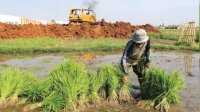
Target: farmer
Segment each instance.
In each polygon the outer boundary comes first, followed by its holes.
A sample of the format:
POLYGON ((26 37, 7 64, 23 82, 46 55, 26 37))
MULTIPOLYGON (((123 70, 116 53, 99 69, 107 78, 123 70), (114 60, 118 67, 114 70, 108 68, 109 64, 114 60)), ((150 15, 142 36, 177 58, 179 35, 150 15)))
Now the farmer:
POLYGON ((131 40, 128 41, 124 50, 123 55, 121 59, 121 64, 120 62, 123 71, 125 74, 122 81, 125 83, 128 81, 128 71, 129 67, 132 67, 134 72, 137 74, 139 83, 140 83, 140 88, 142 85, 143 79, 145 76, 145 72, 144 74, 145 68, 146 67, 148 67, 149 69, 150 63, 150 40, 146 33, 147 32, 143 29, 138 29, 140 30, 136 30, 132 35, 131 40))

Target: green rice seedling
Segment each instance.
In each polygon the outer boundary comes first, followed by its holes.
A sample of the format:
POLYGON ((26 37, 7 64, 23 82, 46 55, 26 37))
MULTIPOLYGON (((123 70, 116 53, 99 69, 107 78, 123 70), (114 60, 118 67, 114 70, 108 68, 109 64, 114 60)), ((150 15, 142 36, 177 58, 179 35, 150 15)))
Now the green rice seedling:
POLYGON ((145 67, 146 57, 143 55, 142 55, 137 66, 137 70, 143 74, 145 74, 145 67))
POLYGON ((86 75, 82 77, 81 75, 82 78, 87 78, 82 81, 80 81, 80 84, 84 84, 80 86, 80 90, 79 91, 80 93, 78 95, 78 103, 77 101, 78 106, 77 106, 81 111, 83 107, 84 109, 85 106, 89 106, 88 105, 89 100, 87 94, 88 96, 89 87, 90 81, 89 83, 89 78, 88 74, 83 74, 86 75))
POLYGON ((122 102, 126 102, 133 101, 133 97, 132 97, 130 88, 129 83, 129 82, 125 83, 121 83, 121 87, 119 93, 119 101, 122 102))
POLYGON ((35 103, 27 106, 23 108, 23 111, 28 111, 33 110, 37 108, 44 107, 44 111, 51 112, 60 112, 63 108, 64 110, 65 104, 66 106, 66 101, 61 93, 59 93, 55 91, 53 91, 53 92, 43 99, 44 100, 38 103, 35 103))
POLYGON ((50 73, 51 75, 50 79, 52 83, 54 91, 55 90, 61 92, 66 100, 66 109, 69 110, 73 110, 77 109, 77 107, 82 105, 82 104, 87 102, 87 100, 86 96, 88 92, 89 88, 89 79, 83 64, 78 63, 74 61, 68 61, 63 63, 58 66, 50 73))
POLYGON ((104 86, 99 89, 100 93, 100 96, 105 99, 108 97, 108 84, 106 84, 107 81, 107 77, 105 65, 100 65, 102 66, 98 67, 97 74, 100 78, 102 81, 102 86, 104 86))
POLYGON ((175 104, 179 103, 180 99, 179 95, 180 91, 184 86, 184 81, 182 76, 179 72, 175 71, 170 73, 168 73, 161 69, 154 67, 146 71, 147 75, 144 81, 142 88, 142 97, 145 99, 150 100, 154 107, 160 111, 170 111, 170 104, 175 104))
POLYGON ((12 95, 16 86, 18 80, 16 78, 20 73, 19 69, 14 68, 14 69, 9 67, 9 68, 4 69, 1 74, 0 77, 0 89, 1 87, 0 91, 1 89, 0 93, 1 91, 0 96, 1 96, 0 99, 0 104, 1 106, 5 104, 6 102, 6 98, 7 98, 12 95))
POLYGON ((120 65, 117 65, 113 64, 113 68, 116 74, 116 76, 120 78, 121 80, 124 76, 124 72, 122 70, 120 65))
POLYGON ((26 88, 22 95, 22 97, 23 97, 27 98, 27 102, 33 103, 34 102, 39 102, 43 101, 43 99, 49 95, 51 91, 50 89, 51 85, 50 80, 46 79, 46 80, 35 79, 32 81, 34 81, 31 85, 26 88))
POLYGON ((119 93, 119 101, 122 102, 132 101, 133 100, 130 90, 129 82, 126 83, 122 82, 123 78, 125 74, 124 73, 120 67, 120 65, 113 65, 116 73, 117 77, 119 77, 120 81, 119 79, 120 86, 119 93))
POLYGON ((105 77, 105 85, 104 89, 105 89, 107 93, 106 92, 108 100, 115 103, 118 101, 118 96, 116 92, 116 91, 118 87, 120 77, 119 79, 118 75, 119 75, 115 65, 111 64, 106 64, 108 65, 104 65, 100 66, 99 71, 100 74, 104 76, 102 77, 105 77))
POLYGON ((95 74, 95 73, 90 72, 88 73, 89 75, 89 82, 90 80, 89 88, 89 96, 90 102, 91 102, 96 105, 100 102, 100 98, 98 94, 98 90, 99 91, 102 86, 103 88, 104 82, 105 82, 103 77, 99 74, 95 74))
POLYGON ((121 70, 120 65, 113 65, 115 64, 111 65, 114 67, 112 67, 113 71, 119 79, 120 88, 119 91, 119 99, 120 103, 122 100, 123 102, 126 101, 132 101, 133 100, 132 97, 130 90, 129 82, 125 83, 122 82, 124 75, 125 75, 123 71, 121 70))
POLYGON ((19 96, 23 94, 23 93, 26 89, 28 87, 32 85, 34 80, 32 76, 33 75, 28 72, 23 72, 25 73, 21 73, 19 74, 15 77, 17 81, 16 86, 13 92, 13 96, 11 98, 11 102, 17 102, 19 98, 19 96))
POLYGON ((106 99, 107 99, 108 95, 108 91, 105 90, 109 90, 105 87, 109 87, 105 84, 104 86, 99 89, 99 94, 101 98, 106 99))
POLYGON ((0 64, 0 66, 3 68, 7 68, 11 66, 8 64, 0 64))
POLYGON ((108 90, 109 93, 108 100, 111 101, 117 102, 118 100, 118 96, 116 92, 119 82, 119 78, 115 76, 110 74, 108 78, 109 92, 108 90))
POLYGON ((49 111, 47 112, 52 112, 52 111, 54 112, 58 112, 65 108, 66 105, 66 101, 61 93, 54 92, 52 93, 46 98, 45 98, 43 102, 44 110, 49 111))

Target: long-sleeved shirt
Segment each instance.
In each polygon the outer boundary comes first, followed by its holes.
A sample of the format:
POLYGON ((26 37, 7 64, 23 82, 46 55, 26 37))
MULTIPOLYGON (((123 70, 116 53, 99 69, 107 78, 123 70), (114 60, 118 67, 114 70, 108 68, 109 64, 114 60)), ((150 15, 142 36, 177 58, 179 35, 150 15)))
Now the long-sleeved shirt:
POLYGON ((141 45, 143 47, 136 47, 136 43, 134 41, 130 40, 126 45, 126 46, 124 50, 123 55, 121 59, 121 64, 122 70, 126 73, 128 73, 128 67, 132 65, 137 65, 139 60, 139 59, 143 53, 144 53, 144 54, 146 58, 146 63, 149 63, 150 61, 150 40, 149 40, 141 45))

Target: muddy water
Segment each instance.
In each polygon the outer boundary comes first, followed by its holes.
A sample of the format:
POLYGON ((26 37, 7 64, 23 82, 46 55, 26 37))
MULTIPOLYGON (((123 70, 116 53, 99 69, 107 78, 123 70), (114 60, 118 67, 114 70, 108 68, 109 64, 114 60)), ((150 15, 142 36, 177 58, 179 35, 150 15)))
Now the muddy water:
POLYGON ((34 75, 41 78, 44 78, 49 75, 48 74, 53 68, 54 66, 55 68, 55 65, 60 63, 64 61, 65 60, 67 60, 62 56, 54 56, 51 55, 47 56, 41 56, 37 57, 27 56, 11 59, 2 61, 0 61, 0 70, 1 72, 3 68, 10 66, 20 68, 20 70, 25 71, 23 70, 28 70, 32 72, 33 72, 34 75))
MULTIPOLYGON (((199 112, 200 110, 200 54, 198 53, 175 52, 165 51, 166 52, 158 51, 154 51, 152 54, 152 65, 161 67, 162 68, 168 71, 177 70, 179 70, 183 75, 185 79, 186 87, 182 90, 181 95, 181 104, 177 106, 173 106, 172 111, 175 112, 179 111, 190 112, 199 112)), ((56 55, 58 56, 52 55, 40 55, 38 56, 33 56, 35 57, 27 56, 22 56, 18 57, 12 56, 5 56, 7 57, 0 56, 0 71, 1 73, 2 69, 8 66, 14 66, 18 67, 22 70, 28 70, 32 71, 34 75, 41 78, 45 78, 55 65, 60 63, 67 59, 62 55, 56 55)), ((100 64, 105 63, 118 63, 122 54, 118 54, 120 53, 112 55, 98 56, 95 60, 85 63, 90 66, 89 67, 93 68, 97 68, 100 64)), ((129 108, 118 108, 118 106, 114 106, 109 108, 109 109, 105 107, 101 108, 93 108, 87 111, 94 111, 99 112, 111 110, 109 111, 135 111, 135 109, 129 108)), ((137 87, 139 85, 137 80, 137 76, 133 73, 131 74, 130 75, 130 79, 133 85, 137 87)), ((139 89, 134 91, 139 92, 139 89)), ((138 112, 142 111, 138 110, 138 112)))

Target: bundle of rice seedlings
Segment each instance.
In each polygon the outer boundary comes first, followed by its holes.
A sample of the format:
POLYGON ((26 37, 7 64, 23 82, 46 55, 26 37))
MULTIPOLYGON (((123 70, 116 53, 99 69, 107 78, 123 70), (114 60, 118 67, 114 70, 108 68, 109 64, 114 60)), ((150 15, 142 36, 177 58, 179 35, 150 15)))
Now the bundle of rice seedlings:
POLYGON ((132 91, 130 89, 129 82, 125 83, 121 83, 121 87, 119 93, 119 101, 122 102, 128 102, 133 101, 133 98, 130 91, 132 91))
POLYGON ((109 87, 108 91, 109 93, 108 100, 110 101, 114 101, 116 104, 118 100, 118 96, 116 92, 116 91, 118 87, 119 82, 119 78, 113 75, 111 74, 113 73, 111 73, 108 78, 108 83, 109 87))
POLYGON ((32 103, 36 102, 40 102, 44 100, 43 99, 47 97, 51 92, 50 88, 51 86, 50 80, 46 79, 47 80, 34 79, 32 84, 27 87, 23 93, 22 96, 27 98, 27 102, 32 103))
POLYGON ((70 110, 74 110, 79 106, 87 102, 87 100, 86 96, 88 92, 89 88, 89 79, 85 69, 83 65, 79 63, 72 61, 68 61, 66 62, 65 62, 56 67, 51 73, 51 75, 50 79, 52 83, 54 91, 55 90, 61 92, 66 100, 66 109, 70 110))
POLYGON ((145 69, 146 58, 143 54, 139 60, 137 67, 137 71, 144 75, 145 75, 146 70, 145 69))
POLYGON ((102 74, 105 80, 105 85, 104 89, 106 90, 107 94, 108 100, 113 103, 117 103, 118 99, 118 95, 117 95, 116 91, 118 87, 120 77, 119 79, 118 75, 118 71, 116 70, 116 66, 112 64, 106 64, 108 65, 104 65, 100 66, 99 70, 99 74, 102 74))
POLYGON ((97 73, 98 77, 100 77, 102 85, 99 90, 101 98, 107 99, 108 95, 108 84, 106 84, 107 80, 106 68, 105 65, 100 65, 102 66, 98 67, 97 73))
POLYGON ((129 82, 126 82, 126 83, 122 81, 125 74, 124 73, 120 67, 120 65, 116 66, 118 65, 115 65, 115 70, 117 74, 117 76, 118 76, 120 80, 120 84, 119 97, 119 102, 123 102, 132 101, 133 99, 130 91, 130 87, 129 84, 130 86, 129 82))
POLYGON ((17 81, 16 87, 15 88, 13 92, 13 96, 11 98, 11 102, 17 102, 19 98, 20 94, 21 96, 27 88, 27 87, 31 86, 34 82, 34 78, 32 76, 29 72, 23 72, 25 73, 17 74, 19 75, 15 77, 17 81))
POLYGON ((145 99, 150 100, 154 107, 160 111, 166 111, 166 112, 170 111, 170 104, 175 104, 180 102, 180 98, 179 95, 180 91, 184 86, 184 82, 183 77, 180 73, 176 71, 169 73, 168 73, 161 69, 154 67, 146 71, 147 75, 144 81, 142 89, 142 97, 145 99))
POLYGON ((98 92, 102 86, 103 86, 105 81, 103 77, 99 74, 96 74, 91 72, 87 74, 89 74, 89 82, 90 80, 89 89, 89 96, 90 102, 96 105, 98 105, 99 101, 100 103, 100 98, 98 94, 98 92))
POLYGON ((43 99, 43 101, 40 101, 42 102, 32 104, 25 107, 24 107, 23 111, 28 111, 33 110, 40 107, 44 107, 44 111, 51 112, 60 112, 63 108, 64 110, 64 108, 66 104, 66 102, 62 94, 55 91, 53 91, 53 92, 43 99))
POLYGON ((9 68, 11 67, 4 69, 0 75, 0 86, 1 90, 0 93, 1 91, 0 96, 1 96, 0 99, 0 105, 3 106, 6 102, 6 98, 10 97, 12 95, 15 88, 18 80, 16 80, 16 78, 20 73, 19 69, 13 68, 9 68))

